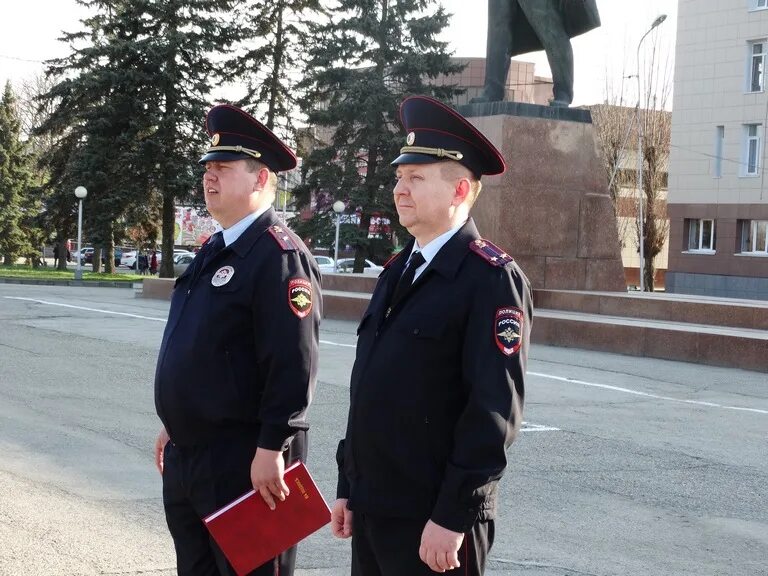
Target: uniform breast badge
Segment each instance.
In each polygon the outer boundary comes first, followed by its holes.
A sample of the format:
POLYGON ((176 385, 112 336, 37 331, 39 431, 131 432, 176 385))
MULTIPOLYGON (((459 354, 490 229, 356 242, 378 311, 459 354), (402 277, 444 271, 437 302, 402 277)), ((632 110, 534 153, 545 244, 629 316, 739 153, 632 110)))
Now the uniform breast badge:
POLYGON ((215 287, 219 287, 224 285, 228 283, 234 275, 235 271, 232 266, 224 266, 216 271, 211 280, 211 284, 215 287))

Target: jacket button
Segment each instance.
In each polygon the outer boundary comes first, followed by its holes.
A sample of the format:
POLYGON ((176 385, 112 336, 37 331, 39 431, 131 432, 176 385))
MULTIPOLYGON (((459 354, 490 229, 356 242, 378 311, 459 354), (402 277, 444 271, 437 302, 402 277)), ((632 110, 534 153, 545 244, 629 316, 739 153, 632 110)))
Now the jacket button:
POLYGON ((421 331, 417 328, 416 327, 413 331, 414 336, 415 335, 418 335, 420 332, 421 331))

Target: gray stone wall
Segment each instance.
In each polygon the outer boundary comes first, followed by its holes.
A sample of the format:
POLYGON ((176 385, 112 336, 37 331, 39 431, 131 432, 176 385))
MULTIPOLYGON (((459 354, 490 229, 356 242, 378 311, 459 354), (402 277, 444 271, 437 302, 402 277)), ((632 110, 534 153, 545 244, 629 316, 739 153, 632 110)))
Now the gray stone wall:
POLYGON ((667 271, 665 285, 667 292, 674 293, 691 294, 708 296, 763 300, 768 300, 768 278, 760 278, 718 275, 714 274, 699 274, 667 271))

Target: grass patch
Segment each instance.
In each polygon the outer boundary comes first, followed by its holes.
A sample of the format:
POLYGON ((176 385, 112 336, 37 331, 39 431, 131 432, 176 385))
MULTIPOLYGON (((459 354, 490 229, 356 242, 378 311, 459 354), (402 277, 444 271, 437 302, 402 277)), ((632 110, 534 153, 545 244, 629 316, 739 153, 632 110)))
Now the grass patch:
MULTIPOLYGON (((59 271, 51 267, 42 267, 35 269, 30 266, 22 265, 14 265, 10 266, 0 266, 0 278, 28 279, 33 280, 74 280, 74 270, 59 271)), ((133 282, 143 280, 146 276, 131 274, 110 274, 89 272, 83 269, 83 281, 92 281, 133 282)))

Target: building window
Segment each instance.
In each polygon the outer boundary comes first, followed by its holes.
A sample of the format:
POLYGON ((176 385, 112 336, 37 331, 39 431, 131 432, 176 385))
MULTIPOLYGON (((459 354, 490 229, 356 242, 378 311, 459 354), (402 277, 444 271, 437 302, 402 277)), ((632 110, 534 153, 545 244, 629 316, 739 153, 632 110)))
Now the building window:
POLYGON ((722 177, 722 162, 725 126, 716 126, 715 135, 715 141, 713 175, 715 177, 722 177))
POLYGON ((764 40, 754 41, 749 43, 749 58, 748 89, 749 92, 759 92, 763 90, 764 84, 765 69, 766 49, 766 43, 764 40))
POLYGON ((688 251, 715 251, 715 224, 713 219, 687 219, 688 229, 688 251))
POLYGON ((768 7, 768 0, 751 0, 750 5, 751 3, 751 9, 754 10, 764 9, 768 7))
POLYGON ((760 130, 761 124, 744 124, 745 133, 744 154, 744 175, 752 176, 758 174, 760 166, 761 142, 760 130))
POLYGON ((768 253, 768 220, 746 220, 742 222, 741 253, 768 253))

